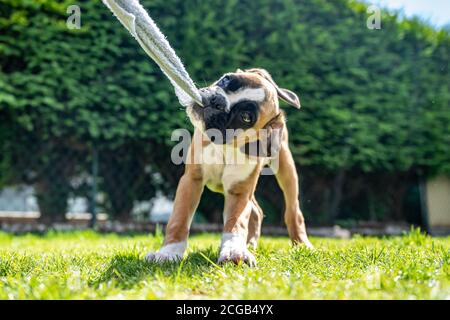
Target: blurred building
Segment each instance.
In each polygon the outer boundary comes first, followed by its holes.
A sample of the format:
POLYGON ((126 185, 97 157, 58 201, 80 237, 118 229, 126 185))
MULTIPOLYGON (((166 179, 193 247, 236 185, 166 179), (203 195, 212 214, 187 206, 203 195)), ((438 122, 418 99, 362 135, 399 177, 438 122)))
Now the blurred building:
POLYGON ((440 176, 427 181, 422 189, 422 196, 424 207, 423 211, 428 230, 433 234, 439 235, 440 234, 448 234, 450 230, 450 178, 444 176, 440 176))

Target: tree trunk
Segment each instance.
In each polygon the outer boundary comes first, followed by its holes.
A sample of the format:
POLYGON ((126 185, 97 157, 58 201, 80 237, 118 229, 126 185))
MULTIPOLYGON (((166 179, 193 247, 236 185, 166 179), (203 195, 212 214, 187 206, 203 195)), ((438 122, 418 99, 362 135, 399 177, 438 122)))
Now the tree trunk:
POLYGON ((41 216, 40 221, 45 224, 49 225, 55 222, 62 222, 66 220, 65 213, 66 215, 68 208, 69 184, 65 176, 63 175, 56 174, 51 176, 44 176, 35 186, 37 200, 41 216))
POLYGON ((344 169, 340 169, 333 182, 332 191, 332 195, 329 212, 330 221, 334 223, 338 217, 340 213, 340 206, 342 199, 343 187, 345 180, 346 175, 346 171, 344 169))
POLYGON ((377 219, 375 205, 375 197, 373 193, 371 188, 368 188, 367 192, 368 196, 369 217, 370 221, 371 221, 375 222, 377 219))
POLYGON ((393 196, 393 216, 395 221, 403 221, 405 220, 405 216, 403 211, 404 204, 404 200, 407 189, 404 185, 400 185, 395 191, 392 196, 393 196))

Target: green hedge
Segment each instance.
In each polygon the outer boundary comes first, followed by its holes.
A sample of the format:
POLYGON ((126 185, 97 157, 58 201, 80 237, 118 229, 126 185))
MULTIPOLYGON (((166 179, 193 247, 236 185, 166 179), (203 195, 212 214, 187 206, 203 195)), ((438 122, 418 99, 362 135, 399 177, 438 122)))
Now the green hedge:
MULTIPOLYGON (((383 11, 381 31, 366 29, 366 6, 353 1, 297 0, 147 0, 142 2, 166 34, 200 87, 216 79, 223 73, 237 68, 262 67, 270 71, 279 84, 299 93, 303 108, 300 112, 287 107, 292 149, 298 164, 321 175, 332 175, 340 170, 368 173, 387 172, 397 173, 416 172, 423 174, 450 173, 450 90, 449 71, 450 39, 448 31, 437 31, 417 20, 399 20, 397 15, 383 11)), ((0 157, 0 174, 0 183, 10 183, 21 179, 22 167, 16 165, 16 159, 28 155, 31 146, 51 145, 56 149, 87 151, 93 143, 108 154, 133 144, 131 154, 150 164, 154 173, 164 176, 163 190, 173 190, 177 180, 169 163, 171 130, 189 125, 168 81, 127 32, 99 1, 61 1, 3 0, 0 4, 0 137, 3 151, 0 157), (66 7, 78 3, 82 13, 80 30, 69 30, 65 24, 67 18, 66 7)))

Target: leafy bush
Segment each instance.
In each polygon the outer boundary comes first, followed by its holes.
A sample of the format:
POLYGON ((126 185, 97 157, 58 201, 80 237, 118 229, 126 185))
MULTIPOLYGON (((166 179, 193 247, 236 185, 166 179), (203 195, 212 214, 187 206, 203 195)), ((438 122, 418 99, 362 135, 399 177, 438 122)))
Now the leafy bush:
MULTIPOLYGON (((389 175, 393 192, 405 181, 411 181, 424 174, 450 173, 450 112, 449 68, 450 38, 447 31, 437 31, 417 20, 399 21, 396 14, 383 13, 382 30, 366 29, 366 6, 352 1, 239 0, 147 0, 143 2, 184 61, 193 78, 202 86, 216 79, 223 73, 237 68, 262 67, 270 71, 279 84, 299 93, 304 107, 301 112, 287 108, 292 152, 307 180, 306 200, 317 199, 307 211, 319 211, 334 219, 340 204, 355 197, 361 201, 361 193, 346 197, 349 188, 363 177, 375 199, 385 196, 389 191, 378 189, 380 173, 389 175)), ((86 161, 93 144, 106 156, 133 145, 130 156, 120 158, 101 173, 105 181, 113 181, 109 173, 125 168, 136 168, 135 176, 148 175, 149 183, 169 194, 174 190, 180 170, 169 163, 171 130, 189 125, 168 81, 100 1, 80 1, 82 29, 70 31, 66 26, 68 1, 3 0, 0 4, 0 136, 2 147, 0 169, 0 184, 24 182, 23 171, 33 171, 35 184, 45 181, 47 161, 53 167, 72 151, 86 161), (34 159, 33 165, 25 165, 17 159, 29 159, 31 151, 34 159), (162 175, 163 183, 150 180, 154 174, 162 175), (57 155, 50 158, 43 150, 50 149, 57 155), (151 174, 144 172, 150 164, 151 174)), ((127 194, 103 188, 118 204, 112 211, 127 215, 140 190, 145 184, 140 183, 127 194)), ((80 171, 77 161, 69 161, 59 184, 80 171)), ((260 191, 277 209, 282 195, 270 195, 260 191)), ((129 179, 118 178, 119 183, 130 184, 129 179)))

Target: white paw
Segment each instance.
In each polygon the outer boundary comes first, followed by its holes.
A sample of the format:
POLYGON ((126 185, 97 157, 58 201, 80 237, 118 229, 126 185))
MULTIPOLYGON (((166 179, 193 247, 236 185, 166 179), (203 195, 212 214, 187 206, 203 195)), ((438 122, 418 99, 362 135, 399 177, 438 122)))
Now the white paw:
POLYGON ((182 260, 185 251, 187 246, 187 242, 180 242, 166 245, 161 248, 158 252, 152 252, 146 255, 145 260, 149 262, 155 262, 159 263, 179 261, 182 260))
POLYGON ((236 264, 245 263, 252 267, 256 267, 256 259, 252 253, 248 250, 246 245, 246 241, 241 235, 237 234, 225 233, 222 237, 222 242, 218 263, 232 262, 236 264))
POLYGON ((184 256, 182 256, 175 254, 165 254, 158 252, 151 252, 146 255, 145 260, 148 262, 155 262, 159 263, 170 262, 181 261, 183 257, 184 256))

